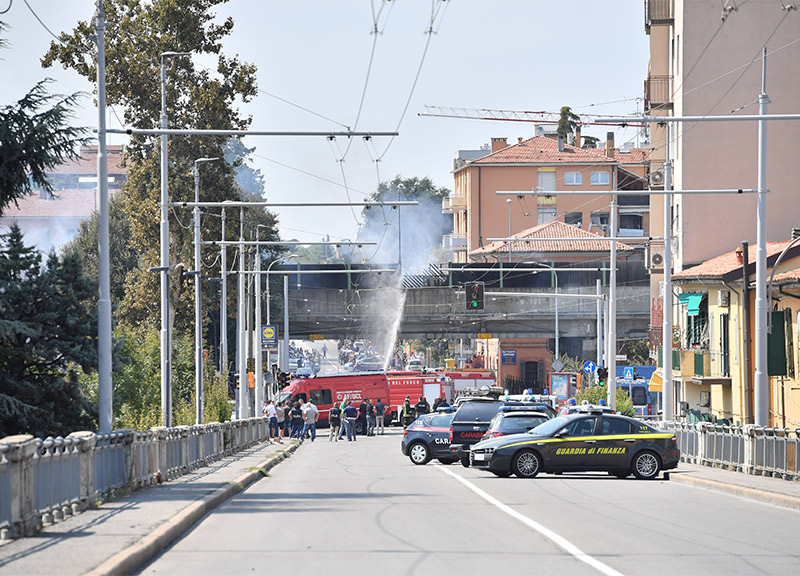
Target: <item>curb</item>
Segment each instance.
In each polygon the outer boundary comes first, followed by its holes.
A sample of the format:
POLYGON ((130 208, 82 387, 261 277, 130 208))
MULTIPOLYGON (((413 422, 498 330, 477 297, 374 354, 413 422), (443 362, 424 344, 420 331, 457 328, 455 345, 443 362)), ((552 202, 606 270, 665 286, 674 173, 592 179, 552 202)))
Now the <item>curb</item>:
POLYGON ((164 524, 131 546, 117 553, 94 569, 86 573, 86 576, 102 576, 133 573, 142 568, 158 554, 178 539, 207 513, 245 489, 251 484, 264 477, 268 471, 295 452, 300 444, 294 444, 271 456, 252 470, 244 474, 225 486, 218 489, 202 499, 191 504, 164 524))
POLYGON ((711 480, 693 477, 687 474, 674 474, 669 476, 670 482, 678 482, 693 485, 697 487, 726 493, 765 503, 797 510, 800 510, 800 497, 762 490, 711 480))

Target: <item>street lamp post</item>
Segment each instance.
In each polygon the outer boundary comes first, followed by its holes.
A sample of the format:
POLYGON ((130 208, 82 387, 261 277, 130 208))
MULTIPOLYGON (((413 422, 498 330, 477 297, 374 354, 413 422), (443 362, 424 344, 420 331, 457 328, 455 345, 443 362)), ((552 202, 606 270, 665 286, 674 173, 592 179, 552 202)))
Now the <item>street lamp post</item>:
MULTIPOLYGON (((270 296, 270 273, 272 266, 279 262, 285 262, 298 256, 294 253, 286 258, 273 260, 268 266, 266 273, 267 278, 266 285, 266 296, 267 308, 266 319, 267 325, 271 325, 270 296)), ((257 324, 260 333, 261 329, 260 321, 261 317, 259 308, 257 308, 257 324)), ((267 365, 271 373, 271 354, 268 350, 267 355, 267 365)), ((259 284, 260 286, 260 274, 258 274, 259 284)), ((261 337, 257 335, 257 339, 261 337)))
MULTIPOLYGON (((160 337, 161 375, 161 402, 162 424, 168 427, 172 427, 171 400, 171 353, 169 289, 169 278, 167 273, 170 265, 169 258, 168 201, 168 163, 167 134, 161 134, 161 195, 160 252, 161 284, 161 333, 160 337)), ((163 52, 161 56, 161 113, 160 122, 162 131, 169 127, 166 108, 166 73, 165 64, 166 58, 189 55, 189 52, 163 52)))
MULTIPOLYGON (((511 210, 512 198, 511 200, 510 198, 506 200, 508 207, 508 235, 510 239, 512 235, 511 210)), ((513 261, 512 260, 512 242, 509 242, 508 246, 509 256, 509 262, 513 261)))
POLYGON ((194 211, 194 227, 195 293, 195 355, 196 403, 196 425, 201 425, 203 421, 204 390, 203 379, 203 349, 202 326, 201 291, 201 251, 200 222, 199 195, 200 184, 199 165, 203 163, 219 160, 219 158, 198 158, 194 162, 195 204, 194 211))

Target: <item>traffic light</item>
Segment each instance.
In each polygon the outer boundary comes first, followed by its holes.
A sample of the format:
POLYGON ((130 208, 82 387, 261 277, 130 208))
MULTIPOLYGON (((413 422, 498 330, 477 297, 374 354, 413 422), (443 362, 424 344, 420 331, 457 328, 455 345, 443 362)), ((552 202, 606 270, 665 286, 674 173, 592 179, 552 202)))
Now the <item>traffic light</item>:
POLYGON ((604 367, 598 367, 597 369, 597 373, 598 383, 600 386, 604 386, 607 378, 608 372, 606 368, 604 367))
POLYGON ((466 310, 484 310, 484 286, 483 282, 468 282, 465 284, 466 310))

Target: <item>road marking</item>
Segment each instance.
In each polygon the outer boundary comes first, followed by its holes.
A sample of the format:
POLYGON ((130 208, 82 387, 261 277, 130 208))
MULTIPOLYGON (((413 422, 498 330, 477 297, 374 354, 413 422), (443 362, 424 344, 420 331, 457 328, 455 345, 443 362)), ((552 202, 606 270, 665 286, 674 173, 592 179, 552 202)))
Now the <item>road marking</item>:
POLYGON ((623 576, 621 573, 584 552, 565 538, 506 505, 462 477, 449 470, 445 466, 435 465, 439 469, 457 480, 479 496, 502 511, 536 531, 548 539, 578 560, 594 568, 601 573, 610 576, 623 576))

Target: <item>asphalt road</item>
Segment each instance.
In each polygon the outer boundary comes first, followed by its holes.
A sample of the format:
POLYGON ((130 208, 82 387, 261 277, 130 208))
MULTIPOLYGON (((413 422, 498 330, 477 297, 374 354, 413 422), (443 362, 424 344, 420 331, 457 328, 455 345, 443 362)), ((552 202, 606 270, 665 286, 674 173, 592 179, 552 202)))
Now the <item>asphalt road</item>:
POLYGON ((261 572, 339 574, 497 574, 499 569, 511 574, 800 574, 800 551, 796 544, 800 512, 667 481, 619 480, 603 474, 543 475, 533 480, 502 479, 457 465, 414 466, 399 451, 402 429, 394 428, 386 435, 330 444, 324 436, 303 445, 294 456, 251 487, 214 511, 141 573, 146 574, 248 574, 261 572))

